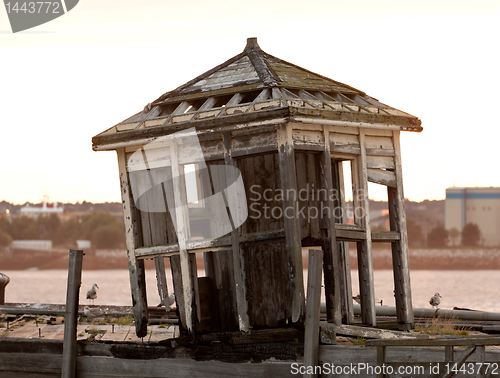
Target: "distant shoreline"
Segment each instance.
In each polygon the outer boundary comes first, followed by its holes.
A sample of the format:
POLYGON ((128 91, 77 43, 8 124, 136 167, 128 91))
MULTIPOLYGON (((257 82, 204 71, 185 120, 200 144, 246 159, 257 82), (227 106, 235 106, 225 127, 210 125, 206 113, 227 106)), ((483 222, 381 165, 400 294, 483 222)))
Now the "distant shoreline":
MULTIPOLYGON (((500 270, 500 249, 476 249, 448 248, 446 249, 410 249, 410 269, 415 270, 500 270)), ((68 270, 68 254, 61 249, 54 251, 8 250, 3 248, 0 252, 0 272, 11 270, 48 270, 59 269, 68 270)), ((99 270, 128 269, 128 263, 125 250, 109 251, 105 250, 99 251, 85 251, 83 270, 99 270)), ((374 270, 392 269, 392 254, 389 248, 380 249, 376 248, 372 252, 374 270)), ((351 268, 357 269, 356 248, 350 248, 351 268)), ((146 260, 146 269, 155 269, 153 260, 146 260)), ((198 267, 203 267, 203 254, 197 254, 198 267)), ((307 267, 307 249, 303 248, 304 269, 307 267)), ((166 259, 167 267, 170 261, 166 259)))

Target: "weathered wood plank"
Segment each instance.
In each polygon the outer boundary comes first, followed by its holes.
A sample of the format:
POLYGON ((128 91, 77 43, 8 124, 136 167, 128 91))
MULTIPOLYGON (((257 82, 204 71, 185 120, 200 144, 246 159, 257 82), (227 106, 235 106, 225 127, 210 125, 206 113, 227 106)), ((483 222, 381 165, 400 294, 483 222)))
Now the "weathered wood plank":
MULTIPOLYGON (((238 218, 236 213, 239 205, 238 201, 239 197, 235 185, 230 184, 227 190, 228 196, 223 195, 225 200, 228 213, 232 228, 231 241, 233 252, 234 276, 236 296, 236 301, 238 312, 239 329, 246 332, 250 329, 248 313, 248 305, 246 297, 245 270, 245 263, 241 252, 238 231, 234 221, 238 218)), ((224 152, 224 158, 226 167, 226 183, 235 183, 237 178, 235 175, 235 169, 236 165, 231 154, 232 152, 230 132, 223 134, 224 152)))
MULTIPOLYGON (((283 228, 277 230, 258 232, 240 235, 239 238, 240 244, 245 246, 265 244, 271 241, 278 242, 283 242, 285 236, 283 228)), ((208 251, 224 251, 231 247, 231 241, 230 237, 222 237, 215 240, 199 240, 186 243, 187 249, 189 253, 198 253, 208 251)), ((138 259, 144 259, 162 255, 165 256, 174 256, 179 255, 179 247, 177 243, 168 245, 151 247, 137 248, 135 252, 138 259)))
MULTIPOLYGON (((324 229, 322 230, 323 248, 324 252, 323 256, 324 260, 323 264, 324 274, 325 293, 327 309, 327 316, 328 320, 336 324, 342 324, 341 287, 340 281, 341 271, 337 239, 336 238, 335 215, 335 205, 334 200, 330 194, 333 192, 334 186, 332 172, 332 166, 330 150, 330 143, 324 143, 324 152, 321 157, 320 164, 321 189, 325 189, 326 196, 325 200, 328 213, 319 215, 324 222, 324 229)), ((324 134, 324 141, 330 141, 329 131, 325 129, 324 134)))
POLYGON ((171 140, 170 145, 172 168, 172 177, 174 197, 176 220, 177 225, 176 230, 178 240, 182 283, 182 291, 184 306, 184 321, 187 333, 192 333, 194 330, 194 325, 195 321, 193 317, 195 309, 194 288, 194 284, 191 275, 190 261, 188 255, 186 243, 189 238, 189 228, 187 200, 185 196, 183 196, 185 183, 183 182, 184 172, 182 172, 178 162, 178 154, 176 140, 171 140))
POLYGON ((406 216, 404 204, 404 199, 402 169, 399 131, 395 131, 393 135, 395 154, 395 160, 396 188, 388 188, 389 217, 391 230, 400 233, 400 239, 391 244, 393 265, 395 293, 398 321, 404 324, 409 328, 413 328, 414 320, 411 293, 410 276, 409 259, 408 240, 406 222, 406 216))
POLYGON ((375 242, 391 242, 400 240, 400 236, 399 232, 391 231, 372 231, 372 241, 375 242))
POLYGON ((325 330, 330 329, 334 331, 338 335, 378 339, 413 339, 417 337, 408 333, 404 333, 399 331, 394 331, 381 329, 377 328, 365 327, 349 325, 337 325, 325 322, 320 322, 320 327, 325 330))
POLYGON ((390 187, 396 187, 396 177, 395 173, 391 171, 387 171, 379 169, 367 169, 367 175, 368 181, 390 187))
POLYGON ((159 298, 160 296, 160 303, 162 303, 167 312, 170 306, 169 303, 169 296, 165 270, 164 260, 164 256, 156 256, 155 259, 155 264, 156 276, 159 298))
MULTIPOLYGON (((342 321, 347 324, 351 324, 354 320, 352 293, 351 274, 349 250, 349 246, 348 242, 341 241, 337 241, 337 247, 339 262, 339 268, 341 297, 342 303, 341 307, 342 315, 342 321)), ((337 191, 338 195, 335 201, 335 208, 342 210, 340 215, 335 214, 335 225, 336 231, 340 224, 346 224, 348 221, 347 207, 345 195, 344 170, 342 160, 332 159, 332 173, 335 183, 334 187, 337 191)), ((355 129, 357 133, 359 133, 359 129, 355 129)))
POLYGON ((307 150, 309 146, 313 147, 314 146, 321 147, 322 151, 324 148, 324 144, 325 144, 323 135, 321 131, 301 130, 293 130, 292 136, 294 144, 294 148, 299 149, 305 149, 307 150))
POLYGON ((262 153, 268 151, 277 151, 277 142, 276 131, 266 132, 268 133, 245 135, 238 135, 237 137, 233 137, 232 141, 231 150, 231 156, 247 156, 251 154, 262 153))
POLYGON ((124 217, 125 233, 129 270, 134 316, 136 327, 136 332, 139 337, 145 336, 147 332, 147 327, 148 319, 144 261, 138 260, 135 255, 136 244, 137 224, 133 218, 136 214, 133 210, 132 197, 126 165, 126 161, 125 150, 122 148, 117 150, 122 202, 122 206, 124 217))
POLYGON ((387 169, 391 170, 395 168, 395 165, 394 158, 389 156, 367 156, 367 168, 370 169, 387 169))
POLYGON ((331 152, 344 153, 358 155, 360 154, 360 148, 359 139, 357 135, 350 134, 330 133, 329 138, 331 152))
POLYGON ((356 173, 352 176, 357 178, 357 182, 355 186, 357 190, 356 194, 352 193, 357 199, 355 206, 359 206, 363 211, 361 216, 357 218, 355 210, 355 223, 366 231, 366 239, 361 242, 357 243, 358 260, 359 282, 363 323, 373 326, 376 326, 375 298, 374 291, 374 282, 371 233, 369 207, 368 198, 368 175, 366 165, 366 144, 364 132, 361 128, 359 138, 361 150, 361 154, 355 165, 356 173))
POLYGON ((366 136, 365 141, 366 155, 375 156, 395 156, 393 141, 391 137, 375 136, 366 136))
POLYGON ((84 254, 82 250, 75 250, 71 249, 69 255, 69 261, 66 304, 64 331, 63 357, 61 378, 72 378, 76 376, 76 360, 77 338, 77 323, 78 313, 79 295, 81 284, 82 266, 84 254))
MULTIPOLYGON (((307 300, 305 326, 304 345, 304 366, 310 366, 314 367, 318 364, 319 342, 319 326, 320 310, 322 265, 323 255, 323 251, 321 250, 309 249, 308 272, 307 300)), ((303 377, 317 377, 317 374, 310 374, 306 373, 303 377)))
MULTIPOLYGON (((291 284, 290 289, 292 297, 292 322, 302 322, 304 316, 305 308, 303 274, 302 264, 301 241, 299 218, 296 213, 297 211, 297 202, 294 196, 285 196, 283 203, 283 207, 284 211, 291 209, 291 216, 284 217, 284 223, 286 243, 286 247, 291 284)), ((285 193, 288 188, 297 192, 297 184, 295 162, 293 145, 292 130, 287 124, 283 124, 277 129, 279 162, 281 185, 285 193)))
POLYGON ((480 345, 485 346, 500 345, 500 336, 465 336, 461 337, 446 338, 442 337, 425 339, 388 339, 366 340, 365 345, 368 346, 416 346, 420 347, 429 346, 473 346, 480 345))

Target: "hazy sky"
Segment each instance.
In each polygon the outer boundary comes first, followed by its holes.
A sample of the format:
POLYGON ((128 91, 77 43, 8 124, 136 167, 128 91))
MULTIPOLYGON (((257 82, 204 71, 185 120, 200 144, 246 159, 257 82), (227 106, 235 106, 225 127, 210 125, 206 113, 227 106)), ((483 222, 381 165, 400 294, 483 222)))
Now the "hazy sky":
POLYGON ((64 17, 24 32, 12 34, 5 9, 0 8, 0 107, 1 111, 0 198, 15 203, 38 202, 45 190, 51 199, 63 202, 88 201, 121 201, 115 152, 92 152, 91 137, 140 110, 149 102, 242 51, 248 37, 257 37, 261 48, 270 54, 359 89, 387 104, 419 117, 424 128, 422 133, 403 133, 402 144, 405 196, 412 200, 442 199, 448 186, 500 186, 498 163, 500 83, 500 1, 425 0, 339 1, 247 1, 83 0, 64 17))

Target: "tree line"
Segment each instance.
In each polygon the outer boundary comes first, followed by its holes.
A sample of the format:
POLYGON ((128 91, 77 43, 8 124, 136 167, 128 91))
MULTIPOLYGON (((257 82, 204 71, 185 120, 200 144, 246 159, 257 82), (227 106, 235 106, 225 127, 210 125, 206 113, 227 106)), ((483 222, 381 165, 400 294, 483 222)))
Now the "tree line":
POLYGON ((460 245, 467 247, 471 247, 480 245, 481 239, 481 232, 477 224, 473 223, 467 223, 461 231, 455 228, 447 230, 441 225, 434 227, 428 234, 426 240, 425 239, 422 231, 422 227, 410 219, 409 218, 407 223, 408 241, 409 246, 419 246, 426 245, 432 248, 443 248, 449 246, 454 247, 460 245))
POLYGON ((76 240, 90 240, 93 248, 105 249, 120 248, 125 247, 124 225, 116 217, 107 212, 91 213, 80 218, 76 217, 72 217, 66 220, 61 220, 57 214, 44 215, 34 218, 24 215, 13 217, 11 222, 5 215, 0 216, 0 246, 8 246, 14 240, 51 240, 55 246, 72 246, 76 245, 76 240))

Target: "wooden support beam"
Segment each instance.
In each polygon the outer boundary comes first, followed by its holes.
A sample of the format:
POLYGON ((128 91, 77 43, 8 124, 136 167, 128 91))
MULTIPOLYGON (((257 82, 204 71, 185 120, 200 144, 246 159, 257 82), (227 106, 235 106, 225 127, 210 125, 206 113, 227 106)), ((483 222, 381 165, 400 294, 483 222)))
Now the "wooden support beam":
MULTIPOLYGON (((249 331, 250 325, 248 310, 248 303, 246 297, 245 270, 245 264, 241 250, 238 232, 238 229, 235 227, 233 214, 229 210, 228 215, 233 229, 231 235, 231 241, 233 253, 234 278, 235 282, 236 298, 238 313, 239 329, 246 332, 249 331)), ((238 202, 239 197, 234 184, 236 180, 234 167, 237 167, 232 156, 231 145, 231 137, 229 132, 223 134, 224 154, 224 162, 227 167, 226 172, 227 198, 224 194, 224 198, 228 210, 232 209, 236 210, 238 207, 238 202)))
MULTIPOLYGON (((386 346, 377 346, 377 366, 381 367, 385 366, 386 358, 386 346)), ((385 378, 386 376, 383 371, 383 368, 381 372, 377 374, 377 378, 385 378)))
MULTIPOLYGON (((285 239, 289 273, 291 283, 290 287, 292 302, 292 323, 303 322, 305 308, 303 272, 301 247, 300 220, 297 214, 298 205, 297 198, 293 195, 287 196, 283 199, 284 219, 285 239)), ((283 193, 288 193, 289 189, 293 193, 297 193, 297 184, 295 160, 295 155, 293 146, 292 131, 291 125, 287 124, 281 124, 277 129, 279 165, 281 182, 283 193)))
MULTIPOLYGON (((276 243, 284 242, 285 238, 285 234, 283 229, 267 231, 239 235, 239 243, 244 247, 261 244, 276 243)), ((210 251, 225 251, 232 248, 232 242, 230 237, 222 237, 215 240, 199 240, 186 243, 187 249, 189 253, 198 253, 210 251)), ((179 255, 179 245, 176 243, 162 246, 146 247, 137 248, 134 253, 138 259, 144 259, 159 256, 174 256, 179 255)))
POLYGON ((184 336, 187 329, 186 320, 185 308, 183 290, 183 284, 181 270, 180 255, 170 257, 170 262, 172 274, 172 279, 173 283, 176 302, 177 309, 179 313, 180 329, 181 335, 184 336))
POLYGON ((325 209, 328 212, 320 215, 324 222, 324 227, 321 232, 323 241, 323 262, 327 317, 328 321, 337 324, 342 324, 340 283, 340 273, 341 269, 339 260, 336 237, 335 216, 335 207, 334 200, 330 194, 334 188, 333 183, 331 160, 329 137, 329 131, 324 129, 324 151, 321 155, 320 165, 321 179, 321 189, 325 189, 326 197, 323 199, 326 204, 325 209))
POLYGON ((486 366, 484 365, 485 361, 485 347, 482 345, 477 345, 476 348, 476 365, 478 368, 476 371, 476 378, 484 378, 485 376, 486 371, 486 366))
MULTIPOLYGON (((323 257, 323 250, 309 249, 308 271, 307 300, 304 341, 304 367, 312 366, 314 372, 314 368, 319 362, 318 358, 319 350, 319 330, 321 287, 321 272, 323 257)), ((307 373, 302 376, 310 378, 317 377, 317 374, 311 374, 307 373)))
POLYGON ((172 176, 174 199, 175 206, 176 230, 179 247, 180 264, 181 268, 183 296, 185 317, 184 321, 187 333, 194 333, 195 320, 192 313, 195 311, 194 286, 188 253, 186 245, 189 238, 189 228, 187 198, 183 195, 184 191, 183 186, 186 184, 183 182, 184 174, 179 165, 178 158, 178 147, 175 139, 169 142, 170 147, 172 168, 172 176))
POLYGON ((78 314, 79 294, 81 285, 82 265, 84 252, 81 250, 75 250, 71 249, 69 253, 69 261, 66 306, 64 332, 63 354, 61 378, 74 378, 76 374, 77 335, 77 322, 78 314))
POLYGON ((414 328, 414 318, 412 305, 410 279, 408 242, 404 201, 401 156, 399 135, 399 131, 394 131, 393 136, 393 140, 395 151, 395 160, 396 188, 388 187, 388 195, 390 226, 391 230, 399 233, 401 239, 391 242, 392 253, 395 293, 397 313, 397 320, 408 329, 414 328))
POLYGON ((126 156, 124 147, 117 150, 123 211, 124 215, 125 237, 128 260, 132 299, 134 316, 136 328, 136 333, 138 337, 144 337, 147 333, 148 316, 145 278, 144 261, 136 258, 135 254, 136 244, 136 240, 138 236, 136 214, 130 187, 128 173, 126 167, 126 156))
POLYGON ((164 256, 156 256, 155 259, 156 278, 157 282, 158 292, 160 299, 160 301, 164 306, 167 312, 169 311, 169 297, 168 288, 166 280, 165 268, 164 261, 164 256))
POLYGON ((364 129, 360 129, 359 141, 360 143, 360 157, 354 161, 356 162, 353 175, 356 179, 354 198, 354 204, 355 224, 364 229, 366 233, 366 240, 357 243, 359 282, 361 300, 362 318, 363 323, 368 325, 375 326, 376 322, 373 267, 371 231, 368 198, 368 178, 366 160, 366 150, 364 129))
POLYGON ((395 173, 391 171, 385 171, 381 169, 368 169, 367 171, 368 181, 382 185, 388 186, 391 187, 396 187, 396 180, 395 173))
MULTIPOLYGON (((340 287, 342 300, 341 309, 343 323, 350 324, 354 323, 354 318, 352 294, 351 271, 350 265, 349 246, 348 242, 338 240, 338 233, 336 233, 339 263, 340 287)), ((340 194, 338 197, 338 203, 336 204, 342 211, 335 225, 337 231, 340 224, 347 224, 348 220, 347 213, 347 206, 345 196, 345 190, 343 164, 341 160, 335 160, 332 165, 333 171, 333 176, 336 183, 334 186, 340 194)))

